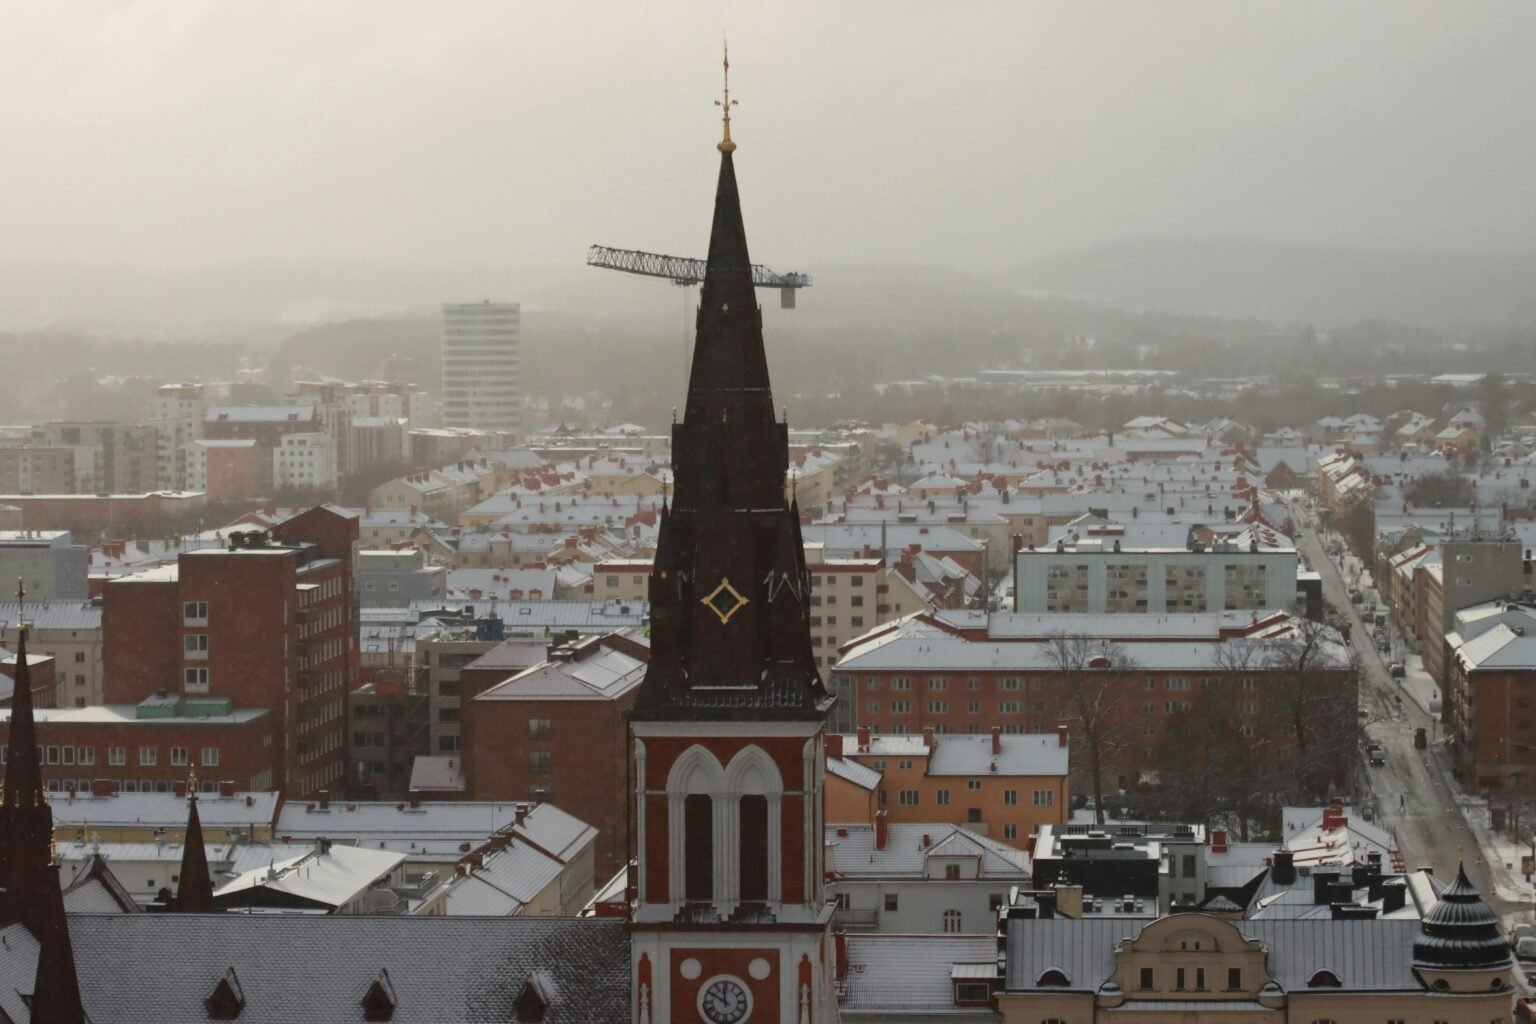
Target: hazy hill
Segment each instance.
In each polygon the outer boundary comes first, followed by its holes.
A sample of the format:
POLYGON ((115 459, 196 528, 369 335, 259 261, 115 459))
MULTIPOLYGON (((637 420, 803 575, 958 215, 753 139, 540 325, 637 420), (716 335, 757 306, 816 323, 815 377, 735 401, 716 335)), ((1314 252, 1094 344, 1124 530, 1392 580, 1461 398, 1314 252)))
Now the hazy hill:
POLYGON ((1536 321, 1536 252, 1409 253, 1239 239, 1153 238, 1114 243, 1033 262, 1009 277, 1019 288, 1088 298, 1136 308, 1258 319, 1281 323, 1347 324, 1363 320, 1386 320, 1452 330, 1516 326, 1536 321))

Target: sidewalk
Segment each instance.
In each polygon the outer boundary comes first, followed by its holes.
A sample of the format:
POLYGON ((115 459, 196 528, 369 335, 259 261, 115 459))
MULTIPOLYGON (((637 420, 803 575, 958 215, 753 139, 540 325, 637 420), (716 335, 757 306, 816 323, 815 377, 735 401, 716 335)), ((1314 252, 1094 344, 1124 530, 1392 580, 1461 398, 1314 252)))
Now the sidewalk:
POLYGON ((1394 680, 1399 690, 1416 703, 1428 714, 1438 718, 1441 711, 1440 689, 1433 679, 1424 669, 1422 659, 1419 655, 1412 655, 1404 663, 1406 674, 1404 678, 1394 680))
POLYGON ((1498 898, 1508 903, 1529 904, 1536 902, 1536 888, 1525 882, 1520 870, 1522 857, 1531 853, 1530 844, 1516 842, 1510 837, 1494 833, 1491 827, 1488 800, 1459 793, 1455 797, 1462 808, 1476 847, 1465 852, 1469 856, 1478 856, 1485 860, 1490 876, 1494 881, 1498 898))

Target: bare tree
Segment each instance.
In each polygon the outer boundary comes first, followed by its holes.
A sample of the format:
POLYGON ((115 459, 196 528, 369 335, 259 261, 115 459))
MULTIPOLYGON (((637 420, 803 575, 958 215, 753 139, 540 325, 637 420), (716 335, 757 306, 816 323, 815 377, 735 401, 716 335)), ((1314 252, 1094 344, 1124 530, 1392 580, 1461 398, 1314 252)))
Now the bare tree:
POLYGON ((1258 692, 1264 666, 1261 646, 1245 639, 1225 641, 1214 649, 1213 675, 1204 676, 1190 708, 1172 715, 1154 753, 1161 801, 1170 816, 1191 822, 1212 823, 1221 820, 1235 827, 1242 841, 1248 841, 1253 828, 1273 819, 1284 789, 1274 764, 1275 744, 1272 733, 1262 727, 1262 706, 1258 692))
POLYGON ((1270 724, 1280 738, 1289 739, 1287 755, 1276 759, 1283 776, 1297 787, 1297 795, 1313 799, 1326 797, 1330 785, 1342 785, 1354 766, 1359 737, 1358 702, 1358 665, 1354 650, 1343 643, 1335 628, 1306 619, 1296 619, 1290 632, 1266 641, 1262 659, 1267 670, 1263 704, 1270 724))
POLYGON ((1106 772, 1124 767, 1126 756, 1136 742, 1135 702, 1137 695, 1134 663, 1118 644, 1098 638, 1055 632, 1046 635, 1046 658, 1058 677, 1053 710, 1059 722, 1067 726, 1074 774, 1088 777, 1094 800, 1096 822, 1104 822, 1104 779, 1106 772))
POLYGON ((1345 500, 1337 510, 1335 520, 1337 528, 1354 554, 1368 564, 1374 563, 1374 547, 1376 535, 1374 502, 1369 495, 1358 495, 1345 500))

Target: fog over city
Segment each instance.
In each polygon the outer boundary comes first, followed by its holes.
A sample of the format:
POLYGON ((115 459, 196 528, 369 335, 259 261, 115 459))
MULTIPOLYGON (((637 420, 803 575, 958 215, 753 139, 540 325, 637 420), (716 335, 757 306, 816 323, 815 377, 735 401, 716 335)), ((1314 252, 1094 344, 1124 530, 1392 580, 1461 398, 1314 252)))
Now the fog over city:
MULTIPOLYGON (((80 323, 111 329, 397 311, 483 291, 576 310, 615 286, 580 268, 591 242, 693 255, 701 227, 694 203, 713 173, 708 159, 722 33, 729 33, 754 256, 772 267, 816 272, 835 303, 840 268, 933 267, 1055 291, 1104 291, 1117 248, 1073 265, 1054 258, 1142 239, 1229 239, 1423 253, 1528 251, 1536 246, 1536 213, 1523 194, 1536 174, 1536 110, 1528 101, 1536 9, 1524 2, 1008 3, 671 4, 338 3, 211 4, 126 2, 7 6, 0 14, 0 54, 11 82, 0 116, 9 155, 0 170, 3 327, 80 323)), ((643 284, 613 301, 673 309, 667 294, 643 284)), ((1201 288, 1179 282, 1179 307, 1199 302, 1201 288)), ((1157 305, 1158 295, 1108 296, 1157 305)))

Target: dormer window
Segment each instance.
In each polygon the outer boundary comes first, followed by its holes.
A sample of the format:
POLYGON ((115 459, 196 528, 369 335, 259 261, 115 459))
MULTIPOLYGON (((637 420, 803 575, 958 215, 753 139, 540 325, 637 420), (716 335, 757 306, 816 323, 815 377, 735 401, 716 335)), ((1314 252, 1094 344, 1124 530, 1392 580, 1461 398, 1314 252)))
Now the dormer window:
POLYGON ((1308 979, 1308 986, 1315 988, 1321 987, 1330 988, 1341 988, 1341 983, 1337 975, 1329 969, 1319 969, 1308 979))
POLYGON ((243 991, 232 966, 222 976, 212 992, 204 1001, 210 1020, 233 1020, 238 1018, 245 1005, 243 991))
POLYGON ((1037 981, 1037 987, 1060 987, 1064 988, 1070 986, 1070 979, 1060 968, 1050 968, 1041 974, 1037 981))
POLYGON ((395 995, 387 970, 380 970, 360 1001, 364 1011, 364 1020, 370 1022, 391 1021, 398 1002, 395 995))
POLYGON ((529 975, 522 990, 514 1003, 514 1011, 518 1024, 539 1024, 544 1021, 550 1001, 535 975, 529 975))

